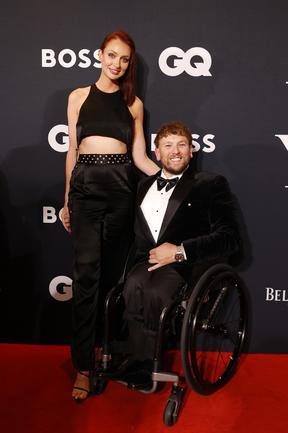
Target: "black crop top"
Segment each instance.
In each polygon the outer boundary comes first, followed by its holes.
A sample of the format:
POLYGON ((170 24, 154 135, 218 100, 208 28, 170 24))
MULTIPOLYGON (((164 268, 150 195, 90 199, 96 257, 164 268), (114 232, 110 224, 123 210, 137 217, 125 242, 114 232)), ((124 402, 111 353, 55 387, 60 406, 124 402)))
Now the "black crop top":
POLYGON ((82 139, 86 137, 95 135, 100 136, 111 137, 123 142, 127 145, 128 151, 131 146, 132 140, 133 118, 124 100, 121 90, 111 93, 104 92, 97 88, 97 87, 94 83, 90 88, 90 92, 81 107, 77 124, 77 141, 79 146, 82 139))

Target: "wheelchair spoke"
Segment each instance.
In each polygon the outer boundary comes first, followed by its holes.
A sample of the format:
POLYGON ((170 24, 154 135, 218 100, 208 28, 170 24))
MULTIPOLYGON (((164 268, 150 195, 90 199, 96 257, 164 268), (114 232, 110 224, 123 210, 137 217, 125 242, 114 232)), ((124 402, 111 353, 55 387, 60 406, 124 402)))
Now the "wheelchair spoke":
POLYGON ((214 383, 218 378, 219 377, 219 373, 217 376, 217 369, 221 358, 223 365, 224 363, 225 369, 227 365, 224 360, 223 355, 220 349, 219 348, 218 356, 216 362, 215 361, 214 375, 212 375, 212 379, 214 383))

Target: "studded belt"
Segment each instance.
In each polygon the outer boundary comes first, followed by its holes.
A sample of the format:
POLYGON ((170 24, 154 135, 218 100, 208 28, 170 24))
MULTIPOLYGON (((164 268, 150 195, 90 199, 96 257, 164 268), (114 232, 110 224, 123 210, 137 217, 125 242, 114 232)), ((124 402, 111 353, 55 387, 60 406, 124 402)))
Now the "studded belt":
POLYGON ((80 154, 78 159, 77 164, 98 164, 96 165, 103 164, 118 164, 131 163, 131 159, 127 153, 123 154, 80 154))

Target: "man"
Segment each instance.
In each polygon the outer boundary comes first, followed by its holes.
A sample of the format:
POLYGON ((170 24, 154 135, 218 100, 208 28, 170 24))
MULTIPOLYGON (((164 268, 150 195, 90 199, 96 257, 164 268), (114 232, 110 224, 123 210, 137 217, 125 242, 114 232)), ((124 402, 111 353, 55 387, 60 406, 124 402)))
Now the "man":
MULTIPOLYGON (((158 132, 155 141, 156 147, 155 152, 157 160, 162 162, 162 172, 143 180, 139 187, 136 202, 136 219, 135 224, 136 246, 136 264, 128 275, 123 294, 126 305, 125 315, 129 326, 129 337, 133 356, 142 370, 152 368, 156 333, 159 325, 159 317, 164 306, 175 297, 185 282, 192 284, 209 265, 237 251, 239 247, 239 238, 231 193, 225 177, 205 172, 198 172, 192 169, 190 162, 193 157, 191 131, 180 122, 171 122, 162 126, 158 132)), ((135 382, 135 370, 126 377, 128 382, 135 382)), ((138 377, 143 381, 143 374, 138 377)))

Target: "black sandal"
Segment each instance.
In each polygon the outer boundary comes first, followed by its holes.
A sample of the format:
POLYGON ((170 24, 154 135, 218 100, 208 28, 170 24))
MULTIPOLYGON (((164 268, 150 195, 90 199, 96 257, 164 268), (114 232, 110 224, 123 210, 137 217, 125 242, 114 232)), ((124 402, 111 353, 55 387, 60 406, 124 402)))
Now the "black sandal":
MULTIPOLYGON (((73 386, 73 388, 72 393, 75 390, 79 390, 85 392, 86 392, 86 396, 83 398, 75 397, 77 396, 72 396, 72 397, 75 401, 80 402, 86 400, 90 394, 90 386, 89 389, 83 388, 84 387, 73 386)), ((86 377, 86 378, 90 378, 90 374, 89 373, 85 373, 81 371, 78 371, 77 374, 79 374, 86 377)))

